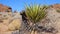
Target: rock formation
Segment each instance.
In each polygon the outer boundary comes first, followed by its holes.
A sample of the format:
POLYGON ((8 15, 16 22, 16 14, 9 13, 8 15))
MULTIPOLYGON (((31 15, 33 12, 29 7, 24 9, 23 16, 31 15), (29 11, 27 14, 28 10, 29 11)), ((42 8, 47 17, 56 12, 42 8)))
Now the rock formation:
POLYGON ((51 7, 55 9, 60 9, 60 4, 54 4, 49 7, 51 7))
POLYGON ((9 34, 7 33, 12 34, 13 33, 20 32, 16 30, 19 30, 22 22, 22 18, 20 14, 21 13, 15 12, 12 13, 12 9, 10 7, 2 5, 1 3, 0 6, 0 34, 6 34, 4 33, 9 34), (10 32, 9 33, 9 31, 10 31, 10 32), (15 31, 17 32, 14 32, 15 31))
POLYGON ((11 12, 12 10, 12 8, 4 5, 2 4, 0 4, 0 12, 11 12))

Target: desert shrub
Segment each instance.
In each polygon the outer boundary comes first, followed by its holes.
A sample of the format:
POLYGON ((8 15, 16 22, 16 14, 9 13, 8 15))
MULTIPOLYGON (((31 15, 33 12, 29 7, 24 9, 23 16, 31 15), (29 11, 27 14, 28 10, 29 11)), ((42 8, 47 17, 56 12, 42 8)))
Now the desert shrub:
POLYGON ((37 23, 43 19, 44 17, 45 19, 46 14, 45 10, 47 9, 47 6, 35 5, 37 4, 33 5, 26 5, 25 11, 26 17, 27 15, 28 22, 32 23, 32 25, 30 25, 31 27, 30 31, 31 30, 35 32, 37 24, 36 26, 36 22, 37 23))
POLYGON ((38 5, 34 4, 36 5, 26 5, 26 6, 25 10, 26 8, 25 12, 28 19, 29 20, 34 23, 37 23, 38 22, 46 16, 46 14, 45 10, 47 7, 46 6, 42 6, 38 5))

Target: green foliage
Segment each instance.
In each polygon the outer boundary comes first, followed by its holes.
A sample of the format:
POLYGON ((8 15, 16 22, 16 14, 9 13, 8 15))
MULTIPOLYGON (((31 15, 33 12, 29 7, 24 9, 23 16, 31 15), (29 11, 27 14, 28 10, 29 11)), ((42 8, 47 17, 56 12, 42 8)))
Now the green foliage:
POLYGON ((45 17, 46 13, 45 10, 47 7, 46 6, 42 6, 38 5, 34 4, 36 5, 28 5, 30 6, 26 5, 26 6, 25 10, 26 8, 25 12, 28 19, 29 20, 34 23, 37 23, 38 22, 45 17))

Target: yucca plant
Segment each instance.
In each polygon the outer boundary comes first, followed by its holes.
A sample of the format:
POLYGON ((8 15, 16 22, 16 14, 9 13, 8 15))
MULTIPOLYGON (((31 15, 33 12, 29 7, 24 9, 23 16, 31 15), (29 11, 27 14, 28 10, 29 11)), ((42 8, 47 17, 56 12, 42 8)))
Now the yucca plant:
POLYGON ((37 4, 33 5, 26 5, 25 11, 27 18, 30 22, 31 23, 32 22, 34 24, 30 25, 34 28, 32 28, 34 32, 35 30, 34 26, 36 26, 36 22, 37 23, 41 20, 46 16, 46 12, 45 11, 47 8, 47 6, 35 5, 37 4))
POLYGON ((34 23, 37 23, 38 22, 46 16, 45 7, 44 6, 36 5, 28 5, 30 6, 26 6, 26 8, 25 12, 28 19, 29 20, 34 23))

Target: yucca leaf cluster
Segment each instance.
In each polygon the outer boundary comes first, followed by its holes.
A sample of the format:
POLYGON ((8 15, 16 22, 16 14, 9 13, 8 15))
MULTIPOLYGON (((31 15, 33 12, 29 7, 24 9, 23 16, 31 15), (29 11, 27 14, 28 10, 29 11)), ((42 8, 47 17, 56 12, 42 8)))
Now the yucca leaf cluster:
POLYGON ((26 5, 25 12, 28 20, 29 20, 34 23, 36 23, 43 19, 46 15, 45 9, 47 8, 47 7, 39 5, 35 5, 37 4, 33 5, 26 5))

